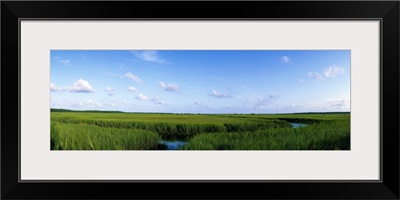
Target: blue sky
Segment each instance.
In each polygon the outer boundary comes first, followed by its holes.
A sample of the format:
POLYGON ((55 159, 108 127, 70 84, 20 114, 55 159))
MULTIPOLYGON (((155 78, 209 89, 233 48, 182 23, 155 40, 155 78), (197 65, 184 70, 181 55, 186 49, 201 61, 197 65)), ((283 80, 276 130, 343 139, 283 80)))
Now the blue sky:
POLYGON ((61 108, 77 110, 114 110, 130 112, 161 112, 184 113, 278 113, 350 111, 350 50, 344 50, 166 50, 155 51, 104 50, 51 50, 50 61, 50 86, 51 108, 61 108))

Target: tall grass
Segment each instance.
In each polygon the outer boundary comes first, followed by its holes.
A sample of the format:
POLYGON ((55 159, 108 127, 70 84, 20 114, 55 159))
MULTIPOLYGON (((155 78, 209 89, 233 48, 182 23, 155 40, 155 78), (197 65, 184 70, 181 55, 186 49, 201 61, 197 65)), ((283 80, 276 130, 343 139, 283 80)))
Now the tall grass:
POLYGON ((51 122, 51 149, 54 150, 151 150, 156 149, 161 139, 161 137, 156 133, 146 130, 116 128, 107 128, 83 124, 74 124, 51 122))
POLYGON ((239 122, 214 122, 215 117, 208 118, 208 123, 203 122, 201 123, 196 123, 193 121, 190 123, 182 123, 178 120, 166 123, 161 120, 154 120, 153 122, 147 121, 130 121, 107 119, 85 119, 81 118, 61 117, 53 117, 52 121, 67 123, 82 124, 95 125, 101 127, 121 128, 130 129, 137 129, 148 130, 156 132, 160 134, 167 134, 192 135, 201 133, 212 132, 229 132, 252 131, 271 128, 284 127, 291 127, 290 123, 282 120, 278 120, 266 119, 262 121, 253 121, 250 119, 243 119, 239 122))
POLYGON ((350 120, 339 120, 337 121, 329 121, 311 125, 306 127, 294 128, 283 128, 259 130, 252 132, 240 132, 230 133, 226 132, 222 133, 205 133, 194 136, 182 149, 187 150, 350 150, 350 120))
POLYGON ((123 113, 81 112, 51 112, 51 148, 55 150, 143 150, 160 149, 160 138, 183 138, 190 141, 181 150, 336 150, 350 150, 350 114, 346 113, 336 114, 279 114, 275 115, 261 114, 223 114, 219 115, 203 114, 179 114, 123 113), (308 123, 307 127, 293 128, 289 122, 308 123))

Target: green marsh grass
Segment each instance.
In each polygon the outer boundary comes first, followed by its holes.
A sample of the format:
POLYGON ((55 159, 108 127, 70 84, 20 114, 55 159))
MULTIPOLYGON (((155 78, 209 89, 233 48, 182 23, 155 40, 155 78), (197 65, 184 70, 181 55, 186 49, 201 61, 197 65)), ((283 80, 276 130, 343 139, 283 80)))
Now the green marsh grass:
POLYGON ((298 128, 282 128, 259 130, 252 132, 238 132, 230 133, 226 132, 222 133, 205 133, 194 136, 182 149, 185 150, 350 150, 350 122, 347 120, 340 120, 338 121, 329 121, 298 128))
POLYGON ((123 128, 128 129, 132 128, 153 131, 160 134, 185 135, 191 135, 209 132, 229 132, 252 131, 263 129, 282 127, 292 127, 287 121, 270 118, 233 118, 229 116, 219 115, 196 115, 156 114, 146 114, 94 113, 74 113, 62 112, 60 113, 52 113, 52 121, 64 123, 85 124, 95 125, 101 127, 123 128))
POLYGON ((176 114, 142 113, 96 112, 73 112, 65 111, 59 112, 51 111, 51 149, 58 150, 151 150, 160 149, 161 138, 181 138, 189 142, 180 150, 350 150, 350 113, 319 113, 297 114, 176 114), (290 122, 301 123, 307 123, 306 127, 293 128, 290 122))
POLYGON ((107 128, 83 124, 73 124, 53 122, 51 124, 51 148, 54 150, 151 150, 156 149, 161 139, 160 135, 151 131, 134 129, 112 128, 107 128))

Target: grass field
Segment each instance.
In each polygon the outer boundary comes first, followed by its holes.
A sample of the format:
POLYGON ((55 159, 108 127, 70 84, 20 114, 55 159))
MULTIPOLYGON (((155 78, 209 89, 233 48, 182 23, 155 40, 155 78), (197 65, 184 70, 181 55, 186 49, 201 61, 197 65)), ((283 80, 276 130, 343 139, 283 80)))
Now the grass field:
POLYGON ((180 147, 179 150, 350 150, 350 113, 319 113, 297 114, 168 114, 105 112, 74 112, 62 110, 51 110, 51 150, 161 150, 167 148, 161 142, 166 138, 178 138, 185 141, 186 145, 180 147), (293 128, 292 123, 304 123, 305 127, 293 128))

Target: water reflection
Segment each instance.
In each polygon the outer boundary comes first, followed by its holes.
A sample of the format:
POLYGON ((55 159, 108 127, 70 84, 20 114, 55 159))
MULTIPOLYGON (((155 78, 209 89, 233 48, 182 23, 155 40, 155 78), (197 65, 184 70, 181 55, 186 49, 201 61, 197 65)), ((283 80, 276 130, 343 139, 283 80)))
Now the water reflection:
POLYGON ((188 142, 177 140, 170 141, 162 140, 160 143, 164 145, 165 145, 167 151, 168 150, 178 150, 179 148, 184 146, 188 142))
POLYGON ((293 128, 303 127, 307 126, 307 124, 299 123, 291 123, 293 128))

